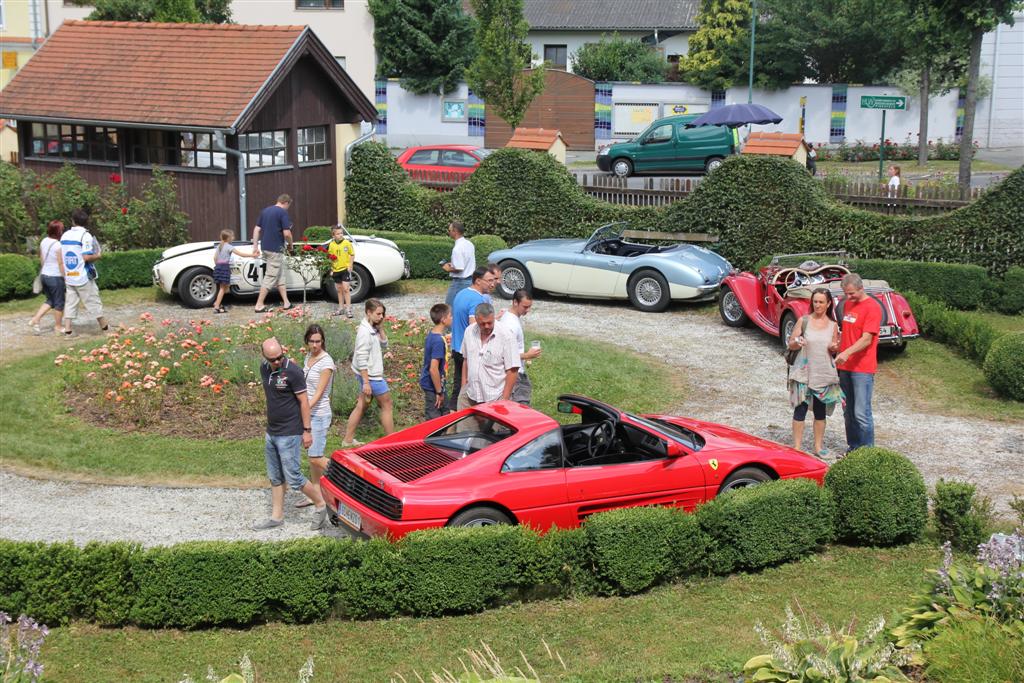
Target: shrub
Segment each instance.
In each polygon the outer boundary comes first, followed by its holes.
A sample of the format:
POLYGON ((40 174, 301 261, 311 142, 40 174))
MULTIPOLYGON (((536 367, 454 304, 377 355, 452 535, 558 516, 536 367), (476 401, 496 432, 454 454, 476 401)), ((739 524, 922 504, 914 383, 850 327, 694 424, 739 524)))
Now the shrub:
POLYGON ((976 497, 976 487, 971 483, 939 479, 936 485, 933 502, 935 521, 941 540, 951 542, 954 548, 973 552, 987 537, 986 530, 992 519, 992 507, 989 499, 976 497))
POLYGON ((907 291, 904 295, 910 305, 922 334, 936 341, 950 345, 978 363, 983 363, 993 343, 1003 334, 984 319, 950 309, 944 304, 932 301, 925 297, 907 291))
POLYGON ((878 545, 893 545, 911 541, 919 537, 927 521, 927 492, 920 471, 904 456, 884 448, 866 447, 858 449, 830 467, 825 479, 825 484, 835 500, 836 530, 838 538, 855 544, 878 545))
POLYGON ((606 586, 605 592, 631 594, 645 590, 658 583, 698 572, 705 566, 710 539, 700 528, 696 518, 679 510, 660 507, 614 510, 596 515, 588 519, 583 527, 597 578, 606 586))
POLYGON ((0 540, 0 612, 27 614, 40 621, 51 624, 66 623, 71 617, 80 613, 86 600, 79 567, 80 549, 70 542, 49 544, 34 542, 19 542, 0 540))
POLYGON ((715 173, 708 176, 686 200, 671 205, 662 218, 666 230, 675 225, 685 225, 689 231, 715 233, 721 238, 715 249, 739 268, 747 268, 767 253, 788 253, 832 250, 844 248, 857 258, 966 262, 984 267, 992 273, 1001 274, 1011 266, 1024 262, 1024 169, 1015 170, 1001 184, 970 205, 946 214, 919 219, 878 214, 842 206, 828 197, 823 187, 793 160, 751 155, 730 157, 715 173))
POLYGON ((957 310, 969 310, 981 307, 991 301, 995 285, 990 279, 986 270, 980 266, 951 263, 876 260, 863 259, 851 263, 851 269, 867 279, 884 279, 898 291, 912 291, 957 310))
POLYGON ((91 211, 97 206, 100 194, 99 188, 88 183, 79 174, 74 165, 66 163, 57 170, 48 174, 39 174, 27 169, 22 170, 25 192, 24 199, 26 209, 34 221, 33 236, 41 236, 46 234, 46 226, 52 220, 61 220, 67 228, 71 226, 71 213, 79 207, 91 211))
POLYGON ((664 57, 657 51, 640 40, 620 37, 616 32, 609 36, 603 35, 597 43, 585 43, 570 56, 573 73, 595 81, 622 81, 648 83, 659 83, 665 80, 666 64, 664 57))
POLYGON ((540 538, 533 562, 526 570, 528 579, 524 597, 577 596, 592 594, 601 592, 603 587, 594 574, 587 535, 583 528, 563 529, 550 532, 540 538))
POLYGON ((1024 267, 1014 266, 1007 270, 1003 280, 1000 284, 1000 294, 996 307, 999 312, 1009 315, 1014 315, 1024 312, 1024 267))
POLYGON ((5 161, 0 160, 0 250, 11 252, 21 252, 25 247, 25 238, 35 238, 36 234, 33 223, 24 203, 24 193, 21 173, 17 167, 5 161))
POLYGON ((16 254, 0 254, 0 300, 32 295, 32 283, 38 271, 38 262, 32 258, 16 254))
POLYGON ((924 646, 927 679, 942 683, 1003 683, 1009 681, 1024 681, 1024 642, 1010 634, 989 619, 964 619, 955 621, 924 646))
POLYGON ((774 481, 726 493, 699 507, 696 514, 701 528, 716 544, 709 554, 711 571, 724 574, 737 569, 757 569, 805 556, 833 537, 831 504, 825 491, 808 478, 774 481))
POLYGON ((83 603, 75 616, 111 626, 127 623, 137 588, 131 570, 132 559, 142 550, 138 544, 122 542, 108 543, 92 542, 83 547, 79 556, 79 572, 83 594, 83 603))
POLYGON ((992 343, 990 349, 985 357, 983 367, 986 378, 990 385, 999 393, 1007 397, 1020 401, 1024 401, 1024 333, 1014 333, 1004 335, 992 343))
POLYGON ((398 543, 401 556, 401 588, 399 592, 399 606, 403 612, 421 615, 439 615, 445 613, 475 612, 508 600, 523 585, 525 570, 537 546, 536 533, 525 527, 496 525, 482 528, 431 529, 409 534, 398 543))
POLYGON ((152 269, 154 264, 160 257, 163 249, 142 249, 136 250, 115 252, 105 251, 100 259, 96 262, 97 271, 99 275, 97 282, 102 289, 113 289, 131 287, 141 287, 151 285, 153 281, 152 269))

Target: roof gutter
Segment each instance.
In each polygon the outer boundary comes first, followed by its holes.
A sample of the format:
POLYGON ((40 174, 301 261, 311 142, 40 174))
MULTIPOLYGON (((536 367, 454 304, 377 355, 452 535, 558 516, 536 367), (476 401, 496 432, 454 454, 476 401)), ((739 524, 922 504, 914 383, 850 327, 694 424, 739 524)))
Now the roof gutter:
POLYGON ((346 145, 344 153, 345 169, 345 177, 347 178, 351 173, 351 160, 352 152, 356 146, 365 142, 375 135, 377 128, 377 123, 372 123, 369 131, 346 145))
POLYGON ((239 197, 239 233, 241 241, 248 241, 247 230, 247 204, 246 173, 246 165, 245 156, 240 151, 227 147, 224 132, 219 131, 213 135, 213 145, 215 149, 226 153, 236 158, 238 163, 239 197))

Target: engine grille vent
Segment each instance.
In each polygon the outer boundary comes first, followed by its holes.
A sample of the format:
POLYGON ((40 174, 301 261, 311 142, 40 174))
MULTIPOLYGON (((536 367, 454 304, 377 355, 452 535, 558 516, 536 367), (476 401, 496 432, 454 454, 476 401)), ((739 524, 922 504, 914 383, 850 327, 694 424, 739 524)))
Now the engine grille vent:
POLYGON ((373 510, 393 520, 401 520, 403 509, 402 501, 368 482, 332 459, 326 471, 326 478, 335 486, 343 492, 373 510))
POLYGON ((427 444, 410 444, 390 447, 374 447, 361 449, 358 454, 363 459, 403 482, 414 481, 456 461, 456 457, 443 450, 427 444))

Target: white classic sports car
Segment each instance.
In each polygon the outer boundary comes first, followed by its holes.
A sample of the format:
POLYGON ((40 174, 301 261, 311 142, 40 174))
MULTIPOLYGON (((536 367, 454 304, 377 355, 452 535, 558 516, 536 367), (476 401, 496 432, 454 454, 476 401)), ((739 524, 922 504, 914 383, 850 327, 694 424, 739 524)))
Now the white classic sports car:
MULTIPOLYGON (((219 242, 208 241, 184 244, 165 250, 153 267, 153 283, 169 294, 176 294, 187 307, 194 308, 210 307, 214 302, 217 288, 213 278, 214 252, 219 242)), ((356 254, 351 285, 352 302, 361 302, 375 288, 409 277, 410 270, 408 260, 395 243, 387 239, 358 235, 348 235, 355 248, 356 254)), ((230 261, 231 279, 230 291, 236 295, 258 295, 266 266, 262 258, 241 257, 233 254, 230 261)), ((322 280, 307 284, 301 275, 289 267, 286 278, 288 292, 321 291, 332 301, 337 301, 337 291, 330 274, 322 280)), ((234 242, 235 246, 245 251, 251 251, 251 242, 234 242)))

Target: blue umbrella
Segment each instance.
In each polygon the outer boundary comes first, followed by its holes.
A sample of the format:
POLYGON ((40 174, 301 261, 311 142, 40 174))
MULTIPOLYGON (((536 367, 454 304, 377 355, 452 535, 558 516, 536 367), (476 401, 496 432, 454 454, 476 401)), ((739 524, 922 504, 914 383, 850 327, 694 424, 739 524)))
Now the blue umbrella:
POLYGON ((752 104, 735 104, 723 106, 707 112, 688 124, 687 127, 696 127, 708 125, 725 126, 733 128, 750 124, 776 124, 782 122, 782 117, 765 106, 751 103, 752 104))

